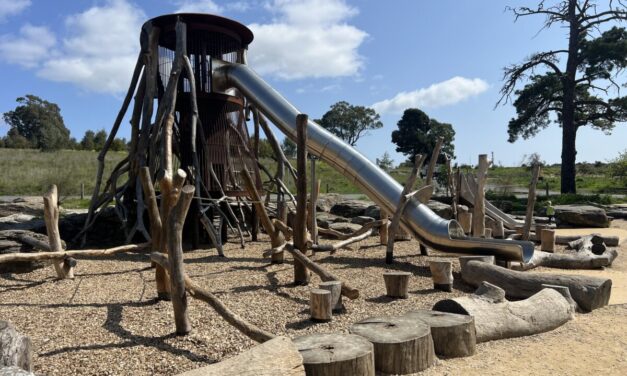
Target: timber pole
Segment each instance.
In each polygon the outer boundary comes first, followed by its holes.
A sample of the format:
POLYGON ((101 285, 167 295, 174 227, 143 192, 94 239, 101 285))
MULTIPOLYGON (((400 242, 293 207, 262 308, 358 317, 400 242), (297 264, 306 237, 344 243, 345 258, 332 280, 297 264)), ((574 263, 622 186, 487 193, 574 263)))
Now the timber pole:
MULTIPOLYGON (((307 251, 307 227, 306 223, 307 217, 307 186, 306 163, 307 128, 308 116, 305 114, 300 114, 296 116, 297 138, 297 202, 296 215, 294 229, 294 243, 296 248, 306 255, 307 251)), ((297 285, 308 285, 310 278, 310 274, 304 263, 294 257, 294 283, 297 285)))

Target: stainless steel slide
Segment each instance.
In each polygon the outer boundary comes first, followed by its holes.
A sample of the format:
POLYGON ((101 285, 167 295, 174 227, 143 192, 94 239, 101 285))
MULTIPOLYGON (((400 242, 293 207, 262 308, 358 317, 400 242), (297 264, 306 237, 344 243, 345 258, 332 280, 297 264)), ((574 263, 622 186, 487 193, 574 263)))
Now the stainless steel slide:
MULTIPOLYGON (((453 220, 445 220, 438 216, 425 205, 414 200, 406 208, 402 222, 404 228, 412 233, 422 242, 431 248, 446 252, 451 252, 494 255, 503 260, 518 261, 527 261, 533 256, 534 243, 519 241, 472 238, 466 237, 458 223, 453 220)), ((356 150, 311 120, 308 124, 308 151, 326 161, 363 190, 362 191, 389 213, 394 211, 402 190, 401 185, 356 150)), ((281 130, 289 139, 296 140, 295 117, 301 113, 246 65, 228 63, 218 60, 212 60, 212 77, 214 90, 223 92, 231 88, 236 88, 281 130)))
MULTIPOLYGON (((524 222, 516 220, 493 205, 487 198, 484 202, 486 214, 493 219, 502 221, 506 229, 514 230, 518 227, 523 226, 524 222)), ((476 190, 476 181, 470 176, 462 175, 461 184, 461 190, 460 195, 463 200, 472 205, 476 199, 474 193, 476 190)))

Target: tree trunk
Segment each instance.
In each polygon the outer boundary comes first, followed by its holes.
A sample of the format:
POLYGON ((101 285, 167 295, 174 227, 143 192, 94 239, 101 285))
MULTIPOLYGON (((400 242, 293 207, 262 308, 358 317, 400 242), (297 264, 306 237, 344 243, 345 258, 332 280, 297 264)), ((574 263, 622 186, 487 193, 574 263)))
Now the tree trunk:
POLYGON ((436 303, 432 309, 439 311, 470 315, 474 317, 476 332, 476 341, 480 342, 531 335, 552 330, 572 319, 572 309, 569 302, 556 290, 545 288, 527 299, 514 302, 505 301, 503 290, 489 283, 483 282, 479 289, 473 295, 443 300, 436 303))
POLYGON ((383 274, 385 284, 386 288, 386 295, 390 297, 397 298, 401 298, 406 299, 408 296, 408 286, 411 273, 407 272, 402 272, 387 272, 383 274))
POLYGON ((426 369, 434 364, 435 358, 434 347, 430 327, 421 321, 406 317, 385 316, 387 317, 373 317, 357 322, 350 327, 350 332, 364 337, 374 345, 375 369, 380 372, 387 374, 407 374, 416 373, 426 369))
POLYGON ((576 75, 579 57, 578 56, 580 33, 576 7, 578 1, 570 0, 568 8, 569 32, 569 38, 568 55, 565 74, 562 77, 563 93, 562 104, 562 142, 561 165, 561 193, 576 193, 576 138, 577 126, 575 123, 575 101, 576 75))
POLYGON ((226 360, 180 374, 177 376, 198 376, 217 375, 224 376, 257 375, 304 376, 305 372, 302 358, 293 342, 288 337, 277 337, 248 350, 226 360))
POLYGON ((311 289, 310 294, 310 309, 311 319, 314 321, 323 322, 327 322, 331 320, 332 316, 332 296, 330 290, 320 289, 311 289))
MULTIPOLYGON (((296 116, 297 136, 297 179, 296 183, 297 189, 297 200, 296 217, 294 227, 294 246, 305 255, 307 254, 307 187, 306 164, 306 158, 307 130, 308 116, 304 114, 300 114, 296 116)), ((297 285, 307 285, 310 280, 310 274, 305 265, 297 259, 294 259, 294 283, 297 285)))
POLYGON ((342 286, 342 281, 326 281, 319 284, 319 289, 327 290, 331 292, 332 311, 336 313, 343 311, 344 307, 342 301, 342 296, 341 292, 342 286))

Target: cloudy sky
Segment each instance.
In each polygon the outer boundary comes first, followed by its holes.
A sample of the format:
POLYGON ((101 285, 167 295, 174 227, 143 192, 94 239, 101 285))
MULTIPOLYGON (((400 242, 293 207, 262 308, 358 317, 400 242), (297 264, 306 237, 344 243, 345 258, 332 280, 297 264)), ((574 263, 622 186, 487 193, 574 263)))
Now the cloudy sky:
MULTIPOLYGON (((496 161, 506 165, 519 165, 523 155, 538 152, 547 162, 560 162, 561 129, 554 125, 533 139, 507 144, 507 122, 515 112, 510 104, 494 109, 501 83, 502 68, 534 52, 563 46, 566 32, 558 28, 540 32, 542 18, 528 18, 515 22, 504 6, 533 5, 534 1, 510 0, 405 0, 383 1, 350 0, 56 0, 0 0, 0 112, 12 109, 18 96, 34 94, 60 105, 65 123, 78 140, 87 129, 109 129, 121 104, 139 49, 138 37, 141 24, 149 18, 172 12, 204 12, 225 15, 246 24, 256 34, 249 53, 250 65, 297 107, 312 118, 320 117, 333 103, 342 100, 358 105, 371 106, 380 113, 385 126, 359 141, 356 147, 373 160, 387 151, 399 162, 403 157, 395 153, 390 135, 405 108, 416 107, 442 122, 452 123, 457 133, 455 145, 458 163, 475 163, 478 154, 494 152, 496 161)), ((582 128, 578 134, 578 161, 606 161, 627 148, 627 126, 620 124, 611 137, 597 131, 582 128)), ((9 128, 1 124, 0 136, 9 128)), ((122 129, 122 136, 129 136, 129 129, 122 129)))

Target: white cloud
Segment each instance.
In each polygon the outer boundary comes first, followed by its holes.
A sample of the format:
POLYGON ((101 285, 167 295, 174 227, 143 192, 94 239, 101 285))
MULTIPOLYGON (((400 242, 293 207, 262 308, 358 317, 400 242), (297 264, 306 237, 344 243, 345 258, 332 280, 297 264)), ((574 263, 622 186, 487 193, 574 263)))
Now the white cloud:
POLYGON ((223 11, 222 7, 217 4, 211 0, 180 0, 175 3, 179 6, 175 13, 206 13, 217 14, 223 11))
POLYGON ((0 21, 4 20, 8 16, 15 15, 20 13, 31 5, 31 0, 0 0, 0 21))
POLYGON ((392 98, 375 103, 371 107, 380 113, 400 113, 409 108, 435 108, 454 104, 480 94, 487 90, 489 86, 487 82, 479 78, 471 79, 457 76, 448 80, 431 85, 427 88, 423 88, 408 92, 400 92, 392 98))
POLYGON ((0 56, 3 61, 13 64, 20 65, 27 68, 31 68, 35 67, 43 60, 49 57, 51 48, 56 44, 56 39, 53 33, 45 27, 35 26, 27 24, 20 28, 19 35, 8 34, 0 37, 0 56))
POLYGON ((265 74, 288 80, 309 78, 351 76, 357 74, 363 65, 363 60, 357 50, 368 34, 353 26, 346 24, 347 19, 357 14, 357 9, 348 6, 344 0, 275 0, 266 7, 276 14, 277 18, 267 24, 254 23, 249 26, 255 35, 255 39, 250 47, 249 60, 251 66, 261 74, 265 74))
POLYGON ((102 6, 95 6, 81 13, 69 16, 66 20, 66 25, 70 33, 63 41, 63 45, 56 57, 52 57, 44 61, 37 73, 41 77, 54 81, 71 83, 89 91, 116 94, 126 91, 139 51, 139 35, 141 26, 146 17, 143 11, 125 0, 109 0, 102 6))

